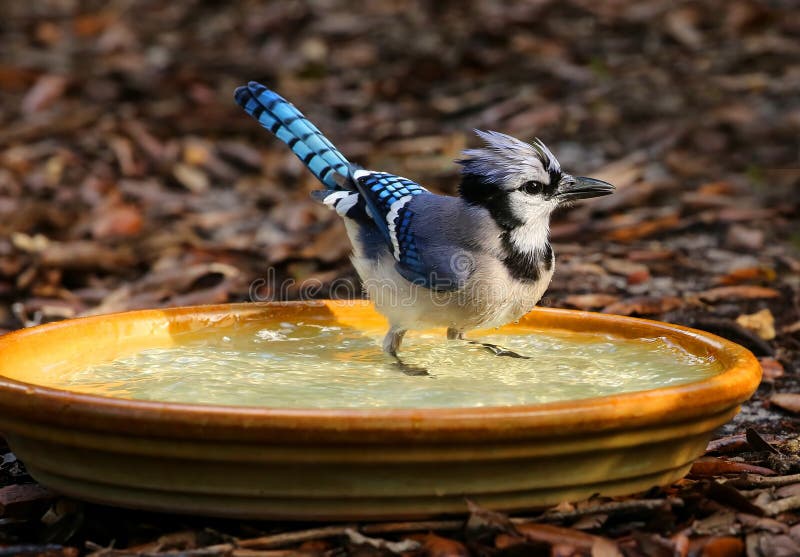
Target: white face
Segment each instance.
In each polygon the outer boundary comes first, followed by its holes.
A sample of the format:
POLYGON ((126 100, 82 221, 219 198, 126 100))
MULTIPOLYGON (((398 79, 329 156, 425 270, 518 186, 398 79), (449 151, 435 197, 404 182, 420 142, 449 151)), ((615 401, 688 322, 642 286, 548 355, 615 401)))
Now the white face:
POLYGON ((514 216, 521 221, 527 224, 536 221, 548 221, 552 212, 559 206, 558 200, 553 197, 548 198, 542 194, 530 194, 518 189, 507 194, 508 206, 514 216))
POLYGON ((561 179, 560 169, 547 172, 538 159, 534 159, 528 164, 525 172, 521 172, 513 182, 507 186, 507 205, 514 216, 525 224, 540 221, 544 221, 545 226, 551 214, 559 205, 560 201, 555 194, 561 179))

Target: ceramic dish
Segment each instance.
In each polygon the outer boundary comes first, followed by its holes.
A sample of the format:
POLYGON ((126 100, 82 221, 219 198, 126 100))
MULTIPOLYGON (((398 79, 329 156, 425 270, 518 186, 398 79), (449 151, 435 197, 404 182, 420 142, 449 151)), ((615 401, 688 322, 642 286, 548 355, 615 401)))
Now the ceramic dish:
POLYGON ((509 511, 536 508, 600 493, 608 495, 631 493, 679 479, 702 452, 715 429, 731 419, 759 384, 761 371, 757 361, 745 348, 710 334, 660 322, 567 310, 535 309, 517 326, 599 332, 630 338, 665 336, 694 354, 718 358, 723 371, 702 381, 612 396, 527 406, 431 409, 373 410, 276 409, 151 402, 81 394, 51 387, 55 375, 149 347, 171 346, 180 332, 253 320, 275 323, 312 318, 379 334, 385 322, 366 302, 308 302, 304 303, 241 304, 139 311, 77 319, 39 326, 0 337, 0 430, 36 480, 55 490, 85 500, 144 509, 225 516, 313 520, 421 517, 464 512, 466 497, 491 508, 509 511))

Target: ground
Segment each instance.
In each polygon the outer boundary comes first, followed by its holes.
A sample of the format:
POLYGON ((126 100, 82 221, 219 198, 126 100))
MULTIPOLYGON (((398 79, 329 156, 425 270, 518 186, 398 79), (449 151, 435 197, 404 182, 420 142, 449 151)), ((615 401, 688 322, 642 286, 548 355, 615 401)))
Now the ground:
POLYGON ((74 316, 139 308, 270 298, 285 279, 295 281, 282 295, 298 299, 310 283, 355 280, 343 227, 335 215, 308 199, 315 180, 284 147, 246 117, 232 101, 233 88, 252 79, 267 83, 299 106, 356 163, 414 178, 436 192, 455 193, 459 150, 475 143, 472 127, 545 140, 569 172, 607 179, 619 192, 560 213, 552 227, 558 270, 542 304, 649 317, 709 330, 749 347, 764 364, 764 382, 738 418, 718 433, 719 442, 685 482, 599 508, 596 500, 537 519, 565 527, 554 531, 475 509, 469 524, 405 525, 411 536, 377 525, 361 528, 364 535, 409 543, 378 548, 340 528, 288 538, 236 542, 305 526, 188 519, 105 509, 38 492, 9 452, 0 468, 3 483, 0 540, 14 546, 0 555, 26 552, 59 555, 151 542, 167 532, 184 532, 135 551, 145 555, 182 547, 185 554, 284 555, 251 551, 303 546, 309 552, 473 554, 613 555, 615 542, 626 555, 799 555, 797 506, 799 471, 797 443, 800 338, 800 14, 791 0, 674 2, 663 0, 482 2, 204 2, 49 0, 7 3, 0 30, 0 332, 74 316), (10 488, 24 504, 10 504, 10 488), (269 287, 250 288, 265 277, 269 287))

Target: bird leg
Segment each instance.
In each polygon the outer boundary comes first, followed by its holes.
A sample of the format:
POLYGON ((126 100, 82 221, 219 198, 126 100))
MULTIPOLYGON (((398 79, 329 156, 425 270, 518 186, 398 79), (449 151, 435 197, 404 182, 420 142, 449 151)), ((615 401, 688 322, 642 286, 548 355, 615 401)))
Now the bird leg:
POLYGON ((406 375, 413 376, 421 376, 430 375, 426 368, 407 364, 401 360, 397 353, 402 343, 406 330, 394 327, 391 327, 383 341, 383 350, 388 354, 394 358, 394 367, 406 375))
POLYGON ((448 340, 464 340, 469 344, 477 345, 485 348, 489 351, 498 356, 504 356, 523 359, 529 359, 530 357, 522 355, 510 350, 495 344, 487 343, 471 340, 464 339, 464 333, 453 328, 447 328, 447 336, 448 340))

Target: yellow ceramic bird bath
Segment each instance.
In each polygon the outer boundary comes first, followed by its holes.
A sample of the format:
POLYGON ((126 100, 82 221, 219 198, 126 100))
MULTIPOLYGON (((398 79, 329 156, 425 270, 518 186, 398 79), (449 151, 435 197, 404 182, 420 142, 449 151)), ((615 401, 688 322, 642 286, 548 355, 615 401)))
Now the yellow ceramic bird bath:
POLYGON ((411 338, 402 355, 429 368, 431 376, 411 377, 392 371, 376 344, 386 324, 367 302, 305 302, 231 305, 139 311, 52 323, 0 337, 0 429, 34 478, 54 490, 86 500, 136 508, 224 516, 291 519, 371 519, 431 516, 465 512, 465 497, 497 510, 513 511, 541 507, 594 494, 617 495, 666 484, 683 476, 705 447, 715 428, 730 420, 760 382, 760 367, 748 350, 711 334, 653 321, 565 310, 537 309, 514 325, 474 335, 496 342, 497 338, 532 357, 521 362, 484 353, 477 347, 442 339, 442 330, 411 338), (583 367, 576 392, 558 390, 570 378, 570 366, 583 367), (633 371, 618 369, 608 353, 632 364, 633 371), (559 358, 548 364, 542 355, 560 350, 559 358), (245 363, 225 369, 231 357, 245 363), (659 346, 661 360, 649 358, 659 346), (576 338, 588 349, 571 347, 576 338), (675 371, 669 359, 684 362, 675 371), (203 375, 213 367, 214 382, 203 375))

